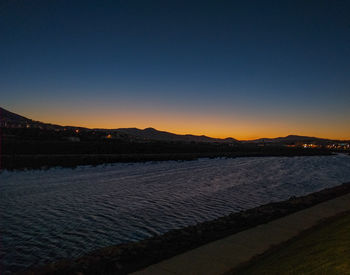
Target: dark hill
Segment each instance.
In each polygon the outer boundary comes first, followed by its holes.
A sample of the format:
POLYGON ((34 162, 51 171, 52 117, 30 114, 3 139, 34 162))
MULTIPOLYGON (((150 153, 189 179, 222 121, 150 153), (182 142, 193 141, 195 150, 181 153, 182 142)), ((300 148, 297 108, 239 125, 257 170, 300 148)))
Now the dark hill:
POLYGON ((293 135, 289 135, 285 137, 271 138, 263 138, 249 141, 245 141, 245 142, 256 143, 268 143, 283 144, 287 144, 306 143, 317 143, 322 144, 330 142, 339 141, 335 140, 327 139, 322 138, 305 136, 293 135))
POLYGON ((0 107, 0 121, 3 123, 15 124, 28 123, 32 123, 33 121, 24 117, 11 112, 4 109, 0 107))
POLYGON ((8 111, 0 107, 0 126, 6 128, 39 128, 45 130, 61 130, 65 129, 74 130, 82 130, 85 132, 107 132, 115 135, 120 138, 124 138, 128 140, 141 141, 161 141, 184 142, 201 142, 214 143, 212 142, 221 143, 237 143, 238 141, 232 138, 221 139, 208 137, 203 135, 202 136, 190 135, 180 135, 168 132, 162 131, 157 130, 153 128, 140 129, 136 128, 103 129, 91 129, 79 127, 67 126, 63 126, 35 121, 8 111))
POLYGON ((230 143, 239 142, 233 138, 221 139, 208 137, 203 135, 199 136, 193 135, 180 135, 164 131, 160 131, 153 128, 140 129, 136 128, 122 128, 113 130, 114 133, 125 134, 141 140, 148 140, 167 141, 171 141, 175 142, 179 141, 184 142, 207 142, 230 143))

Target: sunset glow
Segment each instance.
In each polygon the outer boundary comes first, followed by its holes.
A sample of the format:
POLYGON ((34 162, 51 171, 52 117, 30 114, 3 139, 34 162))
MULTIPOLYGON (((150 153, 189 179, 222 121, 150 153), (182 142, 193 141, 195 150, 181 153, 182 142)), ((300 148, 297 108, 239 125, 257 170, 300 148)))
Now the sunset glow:
POLYGON ((131 2, 125 1, 107 2, 97 6, 89 2, 82 4, 66 1, 54 5, 46 1, 35 1, 30 5, 10 0, 1 16, 1 32, 3 40, 0 47, 1 106, 7 109, 30 118, 44 122, 93 128, 149 127, 181 134, 193 134, 244 139, 284 136, 292 134, 341 139, 350 139, 350 88, 349 75, 350 51, 348 46, 349 18, 342 5, 320 4, 292 2, 267 5, 261 1, 255 1, 254 5, 225 1, 221 6, 205 0, 200 5, 183 1, 166 2, 155 1, 156 10, 142 1, 131 2))
POLYGON ((326 118, 320 119, 306 119, 301 116, 287 117, 281 117, 272 119, 267 115, 258 117, 246 116, 240 116, 240 114, 225 114, 214 116, 210 114, 189 112, 166 112, 147 110, 144 109, 137 112, 132 110, 114 110, 110 109, 94 110, 93 108, 69 110, 62 111, 53 109, 46 113, 38 108, 34 110, 24 110, 21 114, 36 120, 67 126, 78 126, 90 128, 103 128, 110 129, 135 127, 142 129, 151 127, 164 131, 172 132, 178 134, 185 134, 204 135, 221 138, 232 137, 241 140, 245 140, 261 138, 270 138, 290 135, 290 134, 321 137, 326 138, 341 139, 345 140, 350 139, 350 129, 347 121, 343 122, 326 118))

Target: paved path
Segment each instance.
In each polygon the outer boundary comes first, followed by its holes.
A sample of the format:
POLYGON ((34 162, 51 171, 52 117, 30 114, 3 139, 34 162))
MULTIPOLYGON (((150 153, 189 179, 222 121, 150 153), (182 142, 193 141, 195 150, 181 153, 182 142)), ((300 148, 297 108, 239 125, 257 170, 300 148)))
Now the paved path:
POLYGON ((217 274, 222 274, 231 270, 240 264, 249 261, 252 257, 264 252, 272 246, 284 242, 297 235, 304 230, 309 228, 317 224, 323 219, 328 218, 340 213, 350 210, 350 194, 348 194, 329 201, 324 202, 312 207, 281 218, 238 233, 222 239, 207 244, 197 248, 150 266, 140 271, 133 273, 135 275, 145 275, 149 274, 156 275, 160 274, 164 275, 173 274, 185 275, 190 274, 196 275, 217 274))

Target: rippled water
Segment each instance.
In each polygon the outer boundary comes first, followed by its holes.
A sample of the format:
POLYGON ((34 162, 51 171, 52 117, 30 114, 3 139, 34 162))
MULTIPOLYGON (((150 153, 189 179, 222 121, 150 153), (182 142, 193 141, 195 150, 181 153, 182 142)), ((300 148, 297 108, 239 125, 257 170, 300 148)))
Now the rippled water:
POLYGON ((225 215, 231 212, 250 208, 273 201, 278 201, 286 199, 293 195, 298 196, 350 181, 350 157, 345 155, 335 156, 301 157, 238 158, 234 159, 202 159, 195 161, 178 162, 174 161, 108 165, 95 167, 85 166, 74 169, 58 168, 42 171, 2 172, 0 176, 0 191, 1 255, 2 271, 16 271, 33 264, 38 264, 61 258, 78 256, 97 248, 118 243, 143 239, 172 229, 186 226, 225 215))

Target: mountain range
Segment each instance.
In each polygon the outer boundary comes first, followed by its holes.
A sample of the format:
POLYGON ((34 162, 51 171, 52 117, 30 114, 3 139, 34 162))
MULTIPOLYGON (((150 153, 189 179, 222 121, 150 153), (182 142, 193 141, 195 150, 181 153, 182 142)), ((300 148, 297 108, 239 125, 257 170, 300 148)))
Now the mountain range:
POLYGON ((272 143, 283 144, 303 142, 311 143, 309 142, 324 143, 337 141, 339 140, 334 140, 314 137, 291 135, 285 137, 271 138, 264 138, 253 140, 239 141, 231 137, 223 139, 210 137, 203 135, 193 135, 189 134, 183 135, 176 134, 164 131, 160 131, 153 128, 140 129, 136 128, 101 129, 91 129, 82 127, 68 126, 64 126, 36 121, 14 113, 0 107, 0 127, 7 128, 37 128, 47 130, 58 130, 58 131, 66 129, 88 131, 104 131, 119 136, 128 136, 135 140, 144 141, 157 141, 190 142, 226 143, 272 143))

